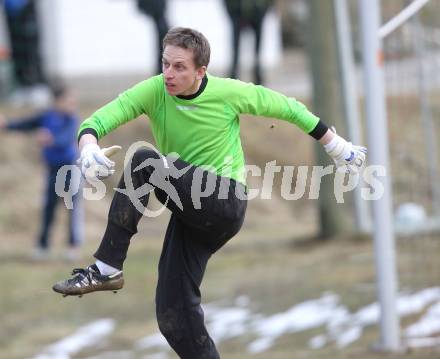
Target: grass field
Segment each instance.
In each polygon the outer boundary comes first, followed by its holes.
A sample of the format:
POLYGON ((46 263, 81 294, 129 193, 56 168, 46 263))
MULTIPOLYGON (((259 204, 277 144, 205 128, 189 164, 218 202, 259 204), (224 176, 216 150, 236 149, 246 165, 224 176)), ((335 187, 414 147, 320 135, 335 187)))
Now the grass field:
MULTIPOLYGON (((156 278, 156 270, 161 244, 160 237, 150 236, 144 232, 134 240, 125 269, 126 287, 116 295, 109 293, 99 293, 78 298, 74 297, 63 298, 50 290, 53 282, 68 275, 72 264, 55 259, 47 263, 32 263, 27 260, 27 252, 23 242, 18 241, 2 250, 0 265, 0 279, 2 283, 0 344, 1 349, 0 358, 30 358, 43 351, 46 346, 74 333, 77 328, 101 318, 110 318, 116 321, 116 328, 109 337, 95 345, 76 354, 73 358, 147 358, 155 352, 150 350, 136 350, 136 341, 157 331, 154 314, 154 293, 156 278)), ((352 311, 369 304, 375 300, 374 278, 371 242, 367 239, 342 239, 337 241, 321 243, 311 241, 303 243, 286 238, 254 244, 246 230, 238 236, 211 260, 203 285, 204 303, 223 301, 229 303, 239 296, 249 296, 249 305, 254 311, 266 316, 284 311, 298 303, 321 296, 329 291, 340 295, 342 303, 352 311)), ((312 337, 324 331, 323 327, 294 334, 286 334, 277 339, 273 347, 257 355, 247 354, 246 347, 254 338, 250 335, 244 335, 221 343, 219 347, 223 358, 358 358, 362 359, 382 357, 371 349, 378 338, 377 325, 367 327, 361 339, 343 350, 330 345, 318 350, 309 349, 308 342, 312 337)), ((419 350, 403 354, 403 358, 439 358, 440 352, 432 350, 419 350)), ((90 260, 89 254, 97 246, 97 241, 90 241, 83 249, 84 259, 77 265, 87 265, 90 260)), ((404 324, 415 321, 418 317, 405 318, 404 324)), ((167 358, 176 358, 169 352, 167 358)), ((58 244, 55 253, 62 249, 58 244)), ((385 358, 395 358, 386 354, 385 358)))

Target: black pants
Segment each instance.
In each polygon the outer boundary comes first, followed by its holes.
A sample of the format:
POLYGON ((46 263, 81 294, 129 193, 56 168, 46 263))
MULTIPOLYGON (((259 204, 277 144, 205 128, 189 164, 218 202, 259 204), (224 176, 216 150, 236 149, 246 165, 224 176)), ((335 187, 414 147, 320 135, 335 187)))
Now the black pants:
MULTIPOLYGON (((48 166, 47 171, 47 176, 46 189, 42 217, 41 232, 38 241, 38 246, 43 249, 47 249, 49 246, 49 233, 54 220, 56 207, 60 199, 57 194, 55 189, 58 170, 63 166, 48 166)), ((80 211, 79 194, 77 193, 72 197, 73 205, 73 209, 69 210, 69 220, 68 243, 69 246, 74 247, 80 244, 81 238, 81 228, 82 224, 80 211)), ((72 172, 68 172, 66 177, 65 186, 66 191, 70 188, 72 177, 71 179, 72 172)))
POLYGON ((255 35, 254 60, 253 75, 255 84, 262 84, 264 80, 262 76, 260 61, 260 54, 263 22, 266 13, 273 2, 272 0, 224 0, 224 3, 232 24, 232 43, 233 47, 232 56, 232 62, 229 76, 232 78, 238 78, 238 66, 240 43, 240 36, 241 32, 246 26, 250 27, 255 35))
POLYGON ((19 86, 31 86, 46 83, 46 79, 44 74, 40 52, 40 32, 36 8, 36 3, 32 0, 15 16, 7 16, 8 31, 10 40, 15 79, 19 86))
MULTIPOLYGON (((255 35, 254 61, 253 70, 253 79, 254 83, 258 85, 263 83, 263 78, 261 70, 261 64, 260 53, 262 33, 262 29, 264 14, 263 16, 254 18, 250 21, 248 23, 255 35)), ((239 57, 240 41, 240 37, 244 24, 243 20, 239 17, 231 18, 232 26, 232 40, 233 44, 232 63, 229 76, 232 78, 238 78, 238 65, 239 57)))
MULTIPOLYGON (((247 205, 245 185, 227 178, 221 177, 178 159, 165 161, 162 156, 151 150, 139 150, 134 154, 131 165, 125 169, 125 175, 130 174, 134 190, 145 186, 153 188, 158 199, 173 212, 167 229, 159 264, 159 276, 156 294, 156 314, 160 330, 171 346, 182 359, 210 358, 219 358, 217 350, 204 325, 204 315, 200 305, 201 301, 200 287, 209 258, 240 230, 243 222, 247 205), (134 170, 145 161, 146 166, 139 170, 134 170)), ((137 231, 137 225, 142 215, 127 194, 117 192, 114 197, 109 212, 107 228, 100 246, 95 254, 95 258, 122 270, 131 238, 137 231)), ((119 185, 120 189, 128 191, 131 187, 127 185, 123 176, 119 185)), ((147 206, 149 194, 145 194, 139 199, 143 206, 147 206)))
POLYGON ((153 18, 153 20, 155 24, 157 32, 157 52, 156 73, 161 75, 162 71, 162 42, 165 36, 169 29, 168 23, 165 17, 166 16, 162 16, 158 18, 153 18))

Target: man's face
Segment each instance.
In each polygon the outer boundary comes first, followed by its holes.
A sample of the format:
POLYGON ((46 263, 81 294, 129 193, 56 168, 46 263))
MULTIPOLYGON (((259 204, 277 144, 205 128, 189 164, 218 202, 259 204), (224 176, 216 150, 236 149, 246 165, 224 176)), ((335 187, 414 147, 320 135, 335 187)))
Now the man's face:
POLYGON ((206 67, 204 66, 197 68, 196 67, 193 60, 193 52, 192 50, 170 45, 167 45, 164 50, 163 55, 163 64, 162 68, 163 72, 166 90, 171 96, 184 95, 190 95, 196 93, 200 85, 200 81, 206 73, 206 67))

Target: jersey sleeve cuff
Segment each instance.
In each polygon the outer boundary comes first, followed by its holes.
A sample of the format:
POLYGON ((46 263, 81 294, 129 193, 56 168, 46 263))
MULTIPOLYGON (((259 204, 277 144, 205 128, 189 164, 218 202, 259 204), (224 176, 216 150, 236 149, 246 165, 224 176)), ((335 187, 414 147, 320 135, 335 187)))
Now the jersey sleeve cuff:
POLYGON ((82 130, 81 130, 77 137, 79 143, 80 138, 84 135, 86 134, 90 134, 93 135, 98 141, 98 136, 97 131, 91 128, 86 128, 82 130))
POLYGON ((320 140, 328 130, 328 126, 322 121, 320 119, 315 128, 308 134, 317 140, 320 140))

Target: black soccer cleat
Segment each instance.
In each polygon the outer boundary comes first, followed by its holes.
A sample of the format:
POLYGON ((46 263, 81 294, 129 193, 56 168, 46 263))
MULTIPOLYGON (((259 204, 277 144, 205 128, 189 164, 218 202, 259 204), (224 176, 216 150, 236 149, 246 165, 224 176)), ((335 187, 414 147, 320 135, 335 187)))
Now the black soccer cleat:
POLYGON ((111 275, 101 275, 97 266, 93 264, 84 269, 80 268, 74 269, 72 272, 73 278, 58 282, 52 287, 55 292, 63 294, 63 296, 77 296, 81 297, 85 294, 96 291, 111 291, 116 292, 122 288, 124 284, 123 272, 119 271, 111 275))

